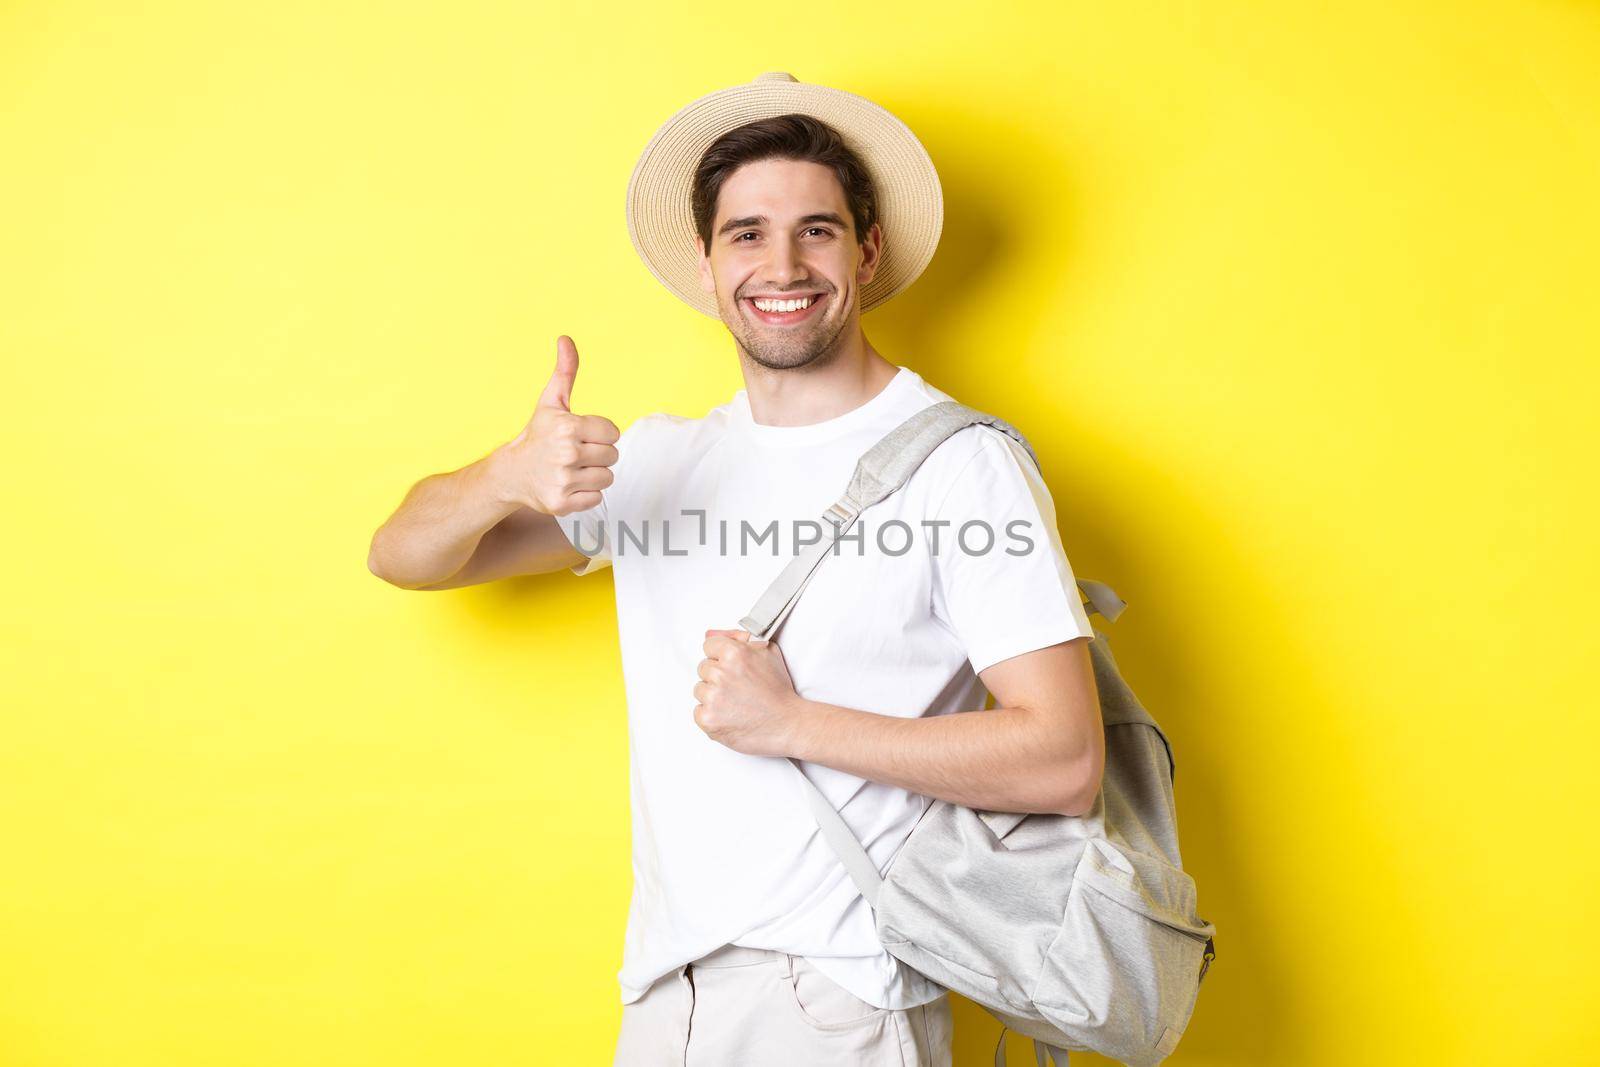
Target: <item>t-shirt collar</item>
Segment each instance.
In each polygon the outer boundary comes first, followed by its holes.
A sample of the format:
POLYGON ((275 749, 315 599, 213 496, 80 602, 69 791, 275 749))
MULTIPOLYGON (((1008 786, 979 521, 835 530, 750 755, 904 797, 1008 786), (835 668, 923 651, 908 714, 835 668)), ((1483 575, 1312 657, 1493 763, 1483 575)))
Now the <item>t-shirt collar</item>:
POLYGON ((746 390, 741 388, 735 395, 730 407, 732 424, 737 431, 758 444, 783 447, 815 444, 841 437, 864 426, 870 425, 892 406, 901 392, 910 387, 915 375, 908 367, 898 366, 896 375, 875 395, 859 406, 833 418, 802 426, 772 426, 754 422, 746 390))

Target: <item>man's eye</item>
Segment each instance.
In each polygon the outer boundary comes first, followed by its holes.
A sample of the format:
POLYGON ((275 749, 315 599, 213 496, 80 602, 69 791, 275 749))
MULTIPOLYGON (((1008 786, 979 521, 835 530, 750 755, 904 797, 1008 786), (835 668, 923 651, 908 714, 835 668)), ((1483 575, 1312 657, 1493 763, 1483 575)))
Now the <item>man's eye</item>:
MULTIPOLYGON (((749 243, 742 240, 746 237, 759 237, 758 233, 754 231, 746 231, 739 234, 732 239, 736 243, 749 243)), ((820 233, 826 236, 831 236, 831 231, 824 227, 811 227, 802 232, 809 234, 814 232, 820 233)))

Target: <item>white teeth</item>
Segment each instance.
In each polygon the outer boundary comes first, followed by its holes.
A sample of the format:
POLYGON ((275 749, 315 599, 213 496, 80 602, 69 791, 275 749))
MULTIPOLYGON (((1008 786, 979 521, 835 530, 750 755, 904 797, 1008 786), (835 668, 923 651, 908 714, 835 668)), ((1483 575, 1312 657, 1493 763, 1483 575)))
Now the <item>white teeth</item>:
POLYGON ((758 309, 768 312, 791 312, 809 307, 813 300, 812 296, 795 300, 776 300, 756 299, 752 301, 758 309))

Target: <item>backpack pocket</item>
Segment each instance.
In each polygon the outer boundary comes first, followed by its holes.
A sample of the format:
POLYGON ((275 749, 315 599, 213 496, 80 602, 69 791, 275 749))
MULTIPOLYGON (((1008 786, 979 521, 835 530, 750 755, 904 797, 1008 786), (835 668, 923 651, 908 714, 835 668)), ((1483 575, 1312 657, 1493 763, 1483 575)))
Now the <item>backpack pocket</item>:
POLYGON ((1045 1017, 1073 1039, 1102 1054, 1131 1065, 1156 1064, 1172 1051, 1193 1014, 1208 942, 1216 929, 1194 916, 1195 885, 1191 876, 1157 856, 1124 852, 1108 840, 1089 839, 1074 872, 1060 931, 1049 946, 1031 999, 1045 1017))

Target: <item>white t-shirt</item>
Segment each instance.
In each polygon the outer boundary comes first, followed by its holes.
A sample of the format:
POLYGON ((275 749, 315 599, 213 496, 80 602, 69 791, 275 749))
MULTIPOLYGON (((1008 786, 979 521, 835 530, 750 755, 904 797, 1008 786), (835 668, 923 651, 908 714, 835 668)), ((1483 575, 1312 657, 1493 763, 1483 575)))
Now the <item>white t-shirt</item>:
MULTIPOLYGON (((879 1007, 909 1008, 936 998, 944 991, 887 953, 876 939, 870 908, 820 834, 789 759, 746 755, 710 739, 692 718, 706 628, 735 628, 801 545, 818 540, 824 511, 842 495, 861 454, 909 415, 950 397, 904 366, 866 403, 834 419, 794 428, 754 423, 744 389, 699 420, 659 412, 638 419, 620 436, 614 481, 597 507, 559 519, 563 531, 590 560, 571 568, 580 575, 612 565, 629 726, 634 886, 619 977, 623 1004, 635 1001, 658 978, 727 943, 797 954, 859 997, 879 1007)), ((878 714, 912 717, 983 709, 988 695, 976 673, 1004 659, 1093 633, 1057 532, 1053 502, 1025 450, 1000 431, 982 425, 965 428, 937 447, 902 489, 862 513, 836 552, 823 560, 775 639, 800 696, 878 714)), ((848 823, 880 870, 886 869, 931 799, 807 761, 802 768, 848 823)))

